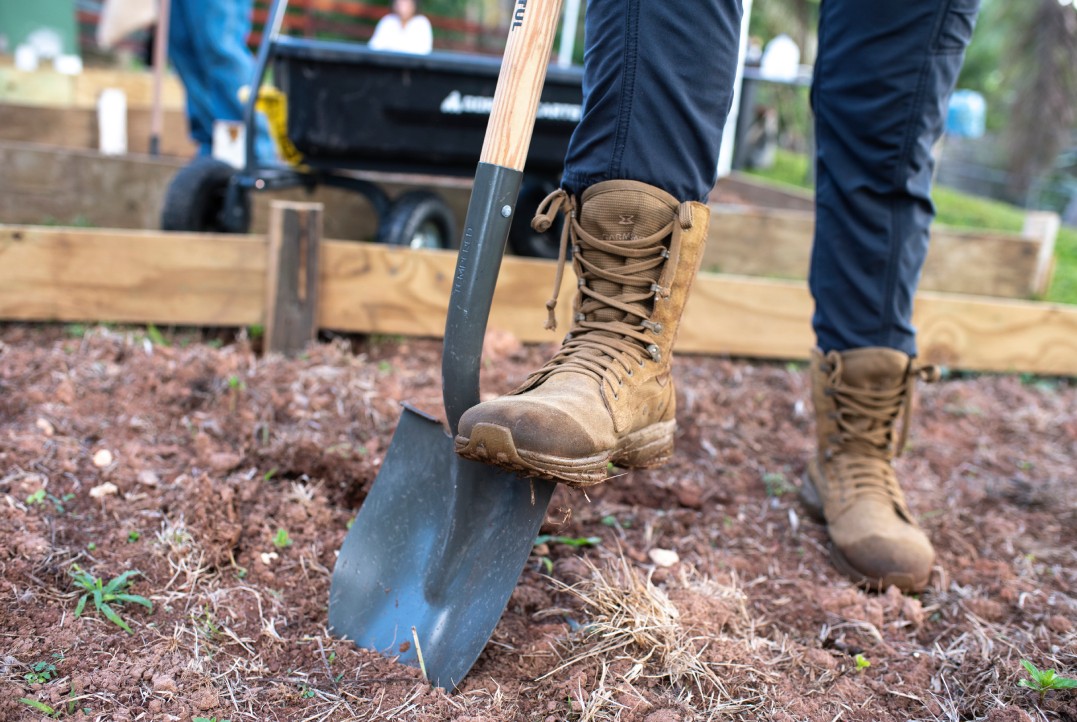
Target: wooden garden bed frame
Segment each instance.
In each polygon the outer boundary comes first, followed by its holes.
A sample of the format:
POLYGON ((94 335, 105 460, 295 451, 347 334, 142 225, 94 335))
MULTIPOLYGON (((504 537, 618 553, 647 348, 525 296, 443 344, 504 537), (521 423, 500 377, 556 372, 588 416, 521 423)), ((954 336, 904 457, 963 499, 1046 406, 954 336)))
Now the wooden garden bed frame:
MULTIPOLYGON (((349 332, 441 337, 456 254, 321 239, 321 204, 274 202, 268 235, 237 236, 0 225, 0 319, 32 321, 104 321, 161 325, 234 326, 265 324, 270 349, 292 351, 311 339, 318 328, 349 332)), ((960 369, 1077 376, 1077 307, 924 291, 917 296, 915 316, 922 359, 960 369)), ((678 351, 777 359, 806 359, 813 340, 810 325, 812 302, 804 283, 703 272, 697 278, 678 341, 678 351)), ((500 273, 490 327, 507 331, 527 342, 557 341, 568 327, 574 284, 566 278, 558 308, 559 332, 543 331, 546 299, 552 285, 554 265, 551 261, 506 257, 500 273)))

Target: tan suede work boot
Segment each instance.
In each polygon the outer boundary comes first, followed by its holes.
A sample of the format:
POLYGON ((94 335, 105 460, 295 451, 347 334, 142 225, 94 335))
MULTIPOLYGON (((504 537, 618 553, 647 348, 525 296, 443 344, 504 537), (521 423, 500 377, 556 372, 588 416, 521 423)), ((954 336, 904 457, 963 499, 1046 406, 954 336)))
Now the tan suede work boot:
POLYGON ((710 209, 698 202, 680 202, 660 189, 636 181, 607 181, 586 189, 579 203, 561 189, 544 200, 533 223, 537 230, 546 230, 559 210, 567 214, 553 297, 549 303, 551 329, 569 236, 573 244, 573 265, 579 279, 574 322, 558 353, 509 395, 477 405, 462 415, 456 440, 456 452, 469 459, 490 463, 529 475, 563 481, 573 486, 589 486, 605 480, 609 462, 625 467, 651 467, 665 462, 672 453, 675 425, 675 393, 670 371, 671 352, 689 290, 701 261, 710 209))
POLYGON ((915 365, 907 354, 892 349, 871 347, 825 354, 813 349, 811 370, 819 452, 809 464, 800 495, 811 511, 826 522, 832 545, 832 557, 837 567, 861 586, 882 590, 893 584, 905 592, 921 590, 928 582, 934 558, 932 545, 911 514, 891 464, 904 445, 908 429, 913 388, 917 378, 932 381, 938 377, 934 367, 915 365), (899 434, 894 432, 900 415, 904 417, 899 434))

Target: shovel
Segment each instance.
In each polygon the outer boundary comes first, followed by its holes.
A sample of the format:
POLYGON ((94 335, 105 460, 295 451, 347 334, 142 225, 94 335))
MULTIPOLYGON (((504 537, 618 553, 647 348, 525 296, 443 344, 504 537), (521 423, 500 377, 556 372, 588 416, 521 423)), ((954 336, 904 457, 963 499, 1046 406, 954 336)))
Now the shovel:
POLYGON ((457 457, 453 441, 461 414, 479 402, 479 378, 483 341, 496 281, 514 211, 562 0, 517 0, 468 210, 448 309, 442 367, 444 403, 449 429, 406 403, 380 471, 343 544, 332 576, 328 622, 333 633, 421 670, 433 685, 452 690, 462 681, 491 636, 530 553, 555 485, 544 480, 524 480, 512 473, 457 457))

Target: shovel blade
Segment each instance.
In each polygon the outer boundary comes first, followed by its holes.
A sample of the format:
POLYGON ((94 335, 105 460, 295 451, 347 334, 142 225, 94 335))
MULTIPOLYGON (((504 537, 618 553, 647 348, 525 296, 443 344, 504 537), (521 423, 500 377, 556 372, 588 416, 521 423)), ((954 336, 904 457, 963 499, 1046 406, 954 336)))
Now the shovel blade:
POLYGON ((455 454, 452 438, 438 421, 406 405, 381 469, 344 542, 332 576, 328 622, 333 633, 351 638, 357 644, 414 667, 423 667, 432 684, 452 690, 462 681, 492 634, 528 557, 555 484, 539 480, 529 481, 494 467, 465 460, 455 454))

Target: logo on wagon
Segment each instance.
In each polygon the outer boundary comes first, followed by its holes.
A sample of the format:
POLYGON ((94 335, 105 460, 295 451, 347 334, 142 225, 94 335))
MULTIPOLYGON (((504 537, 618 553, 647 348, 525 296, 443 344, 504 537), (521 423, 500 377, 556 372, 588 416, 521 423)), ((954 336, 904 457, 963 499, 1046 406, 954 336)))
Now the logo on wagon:
MULTIPOLYGON (((492 111, 493 97, 462 94, 459 90, 452 90, 443 100, 440 105, 440 112, 449 115, 489 115, 492 111)), ((579 104, 555 102, 540 102, 536 114, 536 119, 566 122, 578 123, 582 113, 582 108, 579 104)))

